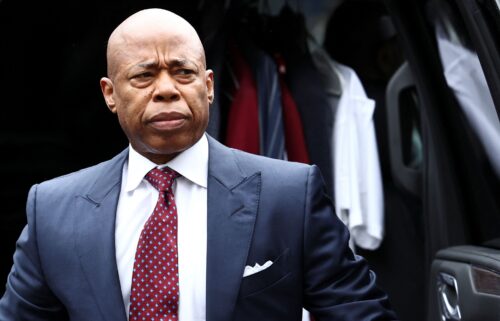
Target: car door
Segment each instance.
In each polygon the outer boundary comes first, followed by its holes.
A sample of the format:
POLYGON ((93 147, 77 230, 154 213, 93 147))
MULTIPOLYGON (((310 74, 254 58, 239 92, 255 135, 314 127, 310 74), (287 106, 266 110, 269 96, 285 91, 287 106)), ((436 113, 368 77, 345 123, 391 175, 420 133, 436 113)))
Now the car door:
MULTIPOLYGON (((487 213, 467 213, 472 226, 479 226, 474 231, 471 243, 476 245, 463 245, 442 249, 436 255, 431 267, 428 320, 500 320, 500 230, 498 226, 498 213, 493 207, 487 213)), ((473 59, 481 63, 470 70, 469 77, 473 80, 469 87, 469 93, 478 86, 480 95, 468 95, 469 102, 462 101, 462 107, 467 104, 476 108, 474 112, 481 108, 489 108, 482 113, 488 118, 483 120, 476 133, 484 148, 484 154, 492 163, 494 177, 498 178, 500 168, 498 163, 500 126, 498 120, 500 102, 499 89, 499 39, 500 13, 498 5, 495 1, 477 1, 464 0, 456 2, 457 8, 453 7, 454 3, 443 2, 439 10, 444 17, 446 9, 451 19, 446 23, 449 33, 462 34, 463 55, 470 66, 474 65, 473 59), (488 137, 494 144, 488 145, 488 137), (459 30, 462 22, 464 29, 459 30), (481 88, 488 89, 482 92, 481 88)), ((491 195, 494 199, 499 200, 498 181, 492 179, 490 185, 485 184, 485 188, 491 187, 495 193, 491 195)), ((484 202, 488 202, 488 190, 483 190, 484 202)), ((467 114, 471 124, 474 125, 474 114, 467 114)), ((446 80, 453 85, 453 79, 446 80)), ((462 95, 456 91, 458 99, 462 95)), ((470 109, 464 113, 473 113, 470 109)))
POLYGON ((421 197, 423 207, 426 257, 428 264, 426 270, 428 300, 427 320, 500 320, 500 210, 499 167, 496 149, 500 148, 498 113, 500 104, 499 41, 500 12, 495 1, 462 0, 456 1, 409 1, 404 4, 397 1, 385 1, 401 36, 401 41, 408 61, 394 76, 387 90, 392 174, 400 186, 421 197), (422 142, 422 167, 414 169, 405 160, 405 150, 415 142, 405 138, 402 114, 408 113, 410 103, 403 98, 412 90, 418 101, 418 117, 422 142))

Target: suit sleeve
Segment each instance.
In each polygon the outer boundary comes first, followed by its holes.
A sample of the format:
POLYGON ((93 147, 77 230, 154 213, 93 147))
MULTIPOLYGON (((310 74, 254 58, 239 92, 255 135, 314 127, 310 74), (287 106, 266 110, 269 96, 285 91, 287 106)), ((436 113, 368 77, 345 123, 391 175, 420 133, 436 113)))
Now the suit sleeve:
POLYGON ((304 235, 304 306, 313 316, 316 321, 331 320, 342 321, 397 320, 395 313, 391 310, 388 299, 386 294, 376 287, 376 276, 369 268, 367 263, 362 257, 354 255, 348 245, 349 233, 346 227, 337 217, 334 212, 334 206, 326 193, 322 177, 317 167, 313 166, 310 170, 307 185, 305 212, 304 235))
POLYGON ((27 205, 27 218, 28 222, 21 234, 16 244, 16 249, 14 255, 14 263, 7 280, 5 295, 0 299, 0 321, 6 321, 23 320, 36 321, 49 320, 53 321, 62 320, 67 320, 66 313, 63 306, 51 291, 45 281, 38 252, 37 240, 36 209, 37 200, 36 199, 38 186, 36 185, 31 188, 29 193, 27 205))

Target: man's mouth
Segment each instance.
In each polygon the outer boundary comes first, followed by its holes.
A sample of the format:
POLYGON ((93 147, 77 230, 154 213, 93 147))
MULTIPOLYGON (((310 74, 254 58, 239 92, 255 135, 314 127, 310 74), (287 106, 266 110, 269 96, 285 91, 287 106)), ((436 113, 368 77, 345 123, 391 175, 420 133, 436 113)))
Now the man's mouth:
POLYGON ((188 119, 183 114, 176 112, 165 112, 154 116, 148 122, 149 125, 158 130, 166 131, 167 130, 173 130, 178 128, 182 126, 188 119))

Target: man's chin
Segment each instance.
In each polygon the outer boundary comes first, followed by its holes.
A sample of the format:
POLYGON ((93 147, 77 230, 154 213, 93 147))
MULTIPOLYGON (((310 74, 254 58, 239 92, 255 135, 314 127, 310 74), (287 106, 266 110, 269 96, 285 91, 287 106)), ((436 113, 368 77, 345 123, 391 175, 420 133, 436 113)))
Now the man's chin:
POLYGON ((152 161, 158 164, 162 164, 169 161, 185 150, 192 146, 195 143, 191 141, 181 142, 174 142, 170 141, 163 144, 151 144, 141 150, 137 150, 140 154, 152 161))

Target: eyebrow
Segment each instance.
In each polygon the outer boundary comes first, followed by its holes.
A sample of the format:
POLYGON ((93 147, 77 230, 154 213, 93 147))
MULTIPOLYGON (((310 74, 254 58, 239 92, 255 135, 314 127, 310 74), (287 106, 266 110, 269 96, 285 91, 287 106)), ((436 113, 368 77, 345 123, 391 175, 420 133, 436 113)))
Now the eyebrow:
MULTIPOLYGON (((167 62, 169 68, 182 67, 186 66, 187 65, 197 65, 186 59, 179 58, 175 58, 167 62)), ((158 64, 159 63, 151 61, 153 62, 146 62, 137 64, 136 66, 143 68, 148 69, 154 68, 158 66, 158 64)))
POLYGON ((167 63, 169 67, 183 67, 190 64, 196 65, 195 64, 190 62, 190 61, 186 59, 176 58, 177 59, 173 59, 168 62, 167 63))
POLYGON ((155 62, 146 62, 144 63, 140 63, 135 66, 137 66, 142 68, 149 69, 157 66, 158 64, 155 62))

